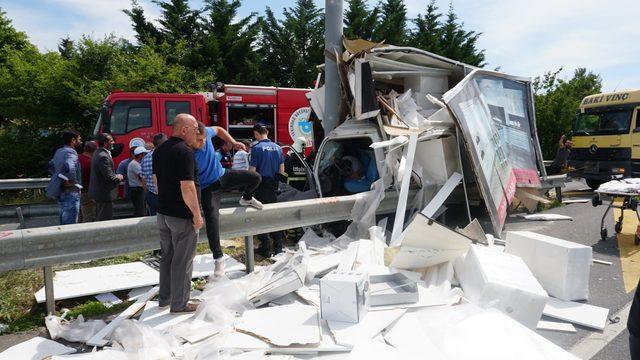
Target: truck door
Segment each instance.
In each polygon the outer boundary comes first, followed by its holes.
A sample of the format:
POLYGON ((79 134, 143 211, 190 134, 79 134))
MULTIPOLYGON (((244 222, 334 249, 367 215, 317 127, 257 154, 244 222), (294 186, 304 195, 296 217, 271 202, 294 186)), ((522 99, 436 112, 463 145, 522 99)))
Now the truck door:
POLYGON ((165 97, 159 98, 158 104, 158 108, 160 115, 159 117, 160 131, 171 137, 173 121, 176 116, 181 113, 187 113, 193 115, 197 120, 202 121, 201 116, 196 110, 196 105, 194 97, 183 97, 165 97))
POLYGON ((627 176, 636 177, 640 175, 640 107, 635 109, 631 124, 633 124, 631 138, 631 159, 632 173, 627 176))
POLYGON ((151 141, 154 134, 158 131, 155 110, 155 102, 153 98, 126 98, 114 100, 111 109, 108 126, 104 129, 114 135, 116 139, 112 153, 115 165, 129 156, 129 149, 134 146, 144 146, 145 143, 151 141))

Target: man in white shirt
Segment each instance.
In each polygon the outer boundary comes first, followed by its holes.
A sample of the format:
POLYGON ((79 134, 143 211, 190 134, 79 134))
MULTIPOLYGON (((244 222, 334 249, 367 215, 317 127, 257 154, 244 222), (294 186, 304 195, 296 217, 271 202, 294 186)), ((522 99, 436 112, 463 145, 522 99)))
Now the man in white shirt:
POLYGON ((251 145, 250 141, 244 140, 239 141, 244 145, 247 151, 240 149, 234 154, 233 161, 232 170, 249 170, 249 160, 251 145))

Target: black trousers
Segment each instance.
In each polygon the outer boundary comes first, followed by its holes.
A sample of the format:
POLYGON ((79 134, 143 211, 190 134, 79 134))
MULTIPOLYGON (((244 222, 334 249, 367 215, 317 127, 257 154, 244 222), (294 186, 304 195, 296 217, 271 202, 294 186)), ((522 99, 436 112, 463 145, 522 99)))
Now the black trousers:
MULTIPOLYGON (((277 197, 278 181, 268 178, 263 178, 255 193, 255 197, 264 204, 275 203, 277 202, 277 197)), ((281 230, 267 234, 259 234, 257 238, 261 241, 260 247, 260 251, 267 254, 271 250, 278 254, 282 249, 283 241, 283 234, 281 230)))
POLYGON ((129 187, 129 196, 134 208, 134 217, 141 217, 145 216, 146 211, 144 193, 144 189, 141 187, 129 187))
POLYGON ((113 218, 113 201, 103 202, 96 201, 96 221, 101 221, 112 220, 113 218))
POLYGON ((630 350, 631 360, 640 360, 640 337, 630 333, 629 338, 629 344, 630 350))
POLYGON ((214 259, 222 258, 223 254, 220 244, 219 227, 219 215, 221 191, 238 190, 243 191, 243 199, 250 200, 261 181, 261 176, 255 172, 244 170, 238 170, 226 169, 225 174, 217 181, 213 184, 205 188, 201 189, 201 199, 208 240, 214 259))

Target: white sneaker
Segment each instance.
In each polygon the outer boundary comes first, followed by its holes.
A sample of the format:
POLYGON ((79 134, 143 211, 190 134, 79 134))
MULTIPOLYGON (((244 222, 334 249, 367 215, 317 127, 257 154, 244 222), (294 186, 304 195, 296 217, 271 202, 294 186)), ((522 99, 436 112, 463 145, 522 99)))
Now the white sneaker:
POLYGON ((253 197, 249 200, 246 200, 243 198, 240 199, 239 204, 242 206, 250 206, 260 210, 261 209, 263 208, 263 204, 259 201, 253 197))
POLYGON ((215 266, 214 271, 214 276, 217 277, 221 277, 225 275, 225 264, 224 257, 220 257, 222 258, 216 259, 214 261, 215 266))

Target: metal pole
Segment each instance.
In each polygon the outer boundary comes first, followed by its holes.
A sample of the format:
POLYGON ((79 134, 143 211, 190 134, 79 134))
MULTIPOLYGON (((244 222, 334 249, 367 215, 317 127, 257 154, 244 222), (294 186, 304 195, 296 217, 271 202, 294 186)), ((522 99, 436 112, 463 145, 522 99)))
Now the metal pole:
POLYGON ((20 223, 20 229, 25 229, 26 227, 26 226, 23 214, 22 209, 21 207, 16 207, 16 211, 19 223, 20 223))
POLYGON ((45 289, 46 303, 47 315, 51 315, 55 313, 54 287, 53 286, 53 272, 51 266, 43 266, 44 273, 45 289))
POLYGON ((342 54, 343 15, 343 0, 325 0, 325 100, 324 117, 322 124, 326 135, 338 125, 339 109, 341 101, 341 88, 335 54, 342 54))
POLYGON ((246 273, 250 273, 254 271, 254 253, 253 240, 253 236, 245 236, 245 249, 246 269, 246 273))
POLYGON ((469 223, 473 222, 472 221, 468 196, 465 178, 464 168, 462 162, 462 155, 461 148, 463 145, 461 142, 461 135, 458 126, 455 126, 456 132, 456 138, 458 153, 458 162, 462 176, 462 181, 466 207, 469 223))

